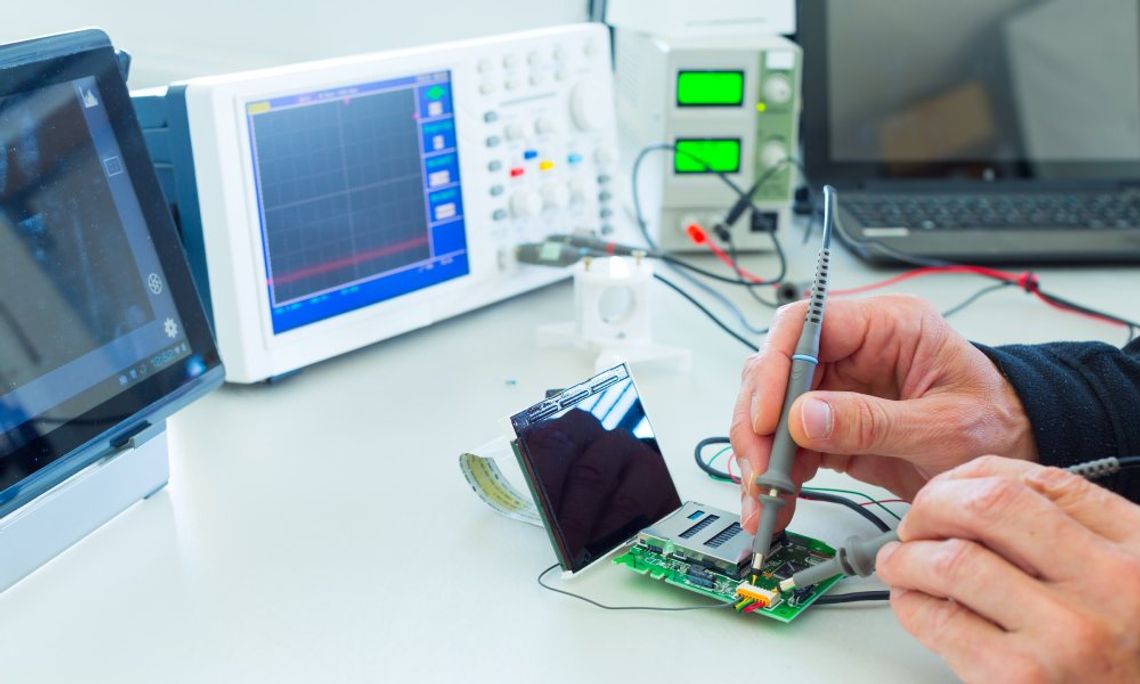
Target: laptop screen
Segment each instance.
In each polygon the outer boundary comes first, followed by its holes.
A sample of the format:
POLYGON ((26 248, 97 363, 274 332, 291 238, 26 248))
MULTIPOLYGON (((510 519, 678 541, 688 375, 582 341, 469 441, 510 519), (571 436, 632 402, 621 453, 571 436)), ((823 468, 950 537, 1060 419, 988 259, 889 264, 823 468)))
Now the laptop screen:
POLYGON ((1083 0, 912 0, 902 3, 885 0, 808 0, 800 3, 802 40, 805 51, 805 146, 816 170, 833 177, 833 172, 861 169, 865 175, 895 177, 1136 177, 1140 168, 1140 6, 1136 0, 1107 0, 1091 4, 1083 0))

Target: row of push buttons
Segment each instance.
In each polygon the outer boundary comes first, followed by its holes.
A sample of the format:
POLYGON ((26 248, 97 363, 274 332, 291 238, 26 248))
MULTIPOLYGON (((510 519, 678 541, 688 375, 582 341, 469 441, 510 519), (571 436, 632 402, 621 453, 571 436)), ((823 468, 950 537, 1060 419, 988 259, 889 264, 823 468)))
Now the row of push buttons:
MULTIPOLYGON (((519 90, 524 84, 523 76, 515 71, 522 63, 521 55, 513 53, 502 56, 501 60, 489 56, 481 58, 477 63, 477 71, 484 76, 478 88, 481 94, 488 95, 495 93, 500 85, 507 91, 519 90), (501 82, 494 77, 500 65, 507 71, 501 82)), ((548 53, 538 49, 532 50, 527 54, 526 62, 532 68, 526 80, 532 86, 543 86, 551 77, 556 81, 566 81, 571 75, 566 65, 568 53, 566 48, 557 46, 548 53), (552 61, 554 69, 552 75, 546 68, 552 61)), ((588 40, 581 47, 581 52, 589 58, 599 52, 600 46, 596 40, 588 40)))
MULTIPOLYGON (((519 89, 523 84, 521 77, 509 77, 503 83, 504 89, 510 91, 519 89)), ((489 95, 495 93, 497 89, 496 83, 492 81, 483 81, 479 87, 480 93, 484 95, 489 95)), ((529 76, 528 81, 531 85, 538 86, 542 85, 547 82, 546 76, 541 73, 534 73, 529 76)), ((569 77, 569 73, 565 69, 560 69, 554 72, 553 77, 555 81, 564 81, 569 77)))
MULTIPOLYGON (((492 211, 492 219, 496 221, 505 220, 511 214, 518 218, 525 218, 537 215, 545 208, 560 209, 571 203, 581 203, 588 200, 592 189, 590 184, 584 177, 576 176, 571 178, 568 185, 557 181, 544 183, 537 192, 529 189, 521 189, 513 193, 510 199, 510 211, 500 208, 492 211)), ((613 216, 613 210, 606 205, 612 198, 612 194, 607 188, 611 177, 600 173, 596 179, 599 189, 596 196, 600 206, 598 214, 603 221, 613 216)), ((500 184, 491 185, 490 194, 494 197, 502 195, 505 188, 500 184)), ((604 224, 600 227, 602 234, 610 234, 613 230, 611 225, 604 224)))
MULTIPOLYGON (((540 171, 547 171, 552 170, 555 166, 555 161, 548 159, 543 159, 538 162, 538 167, 540 171)), ((574 166, 582 161, 582 156, 577 153, 571 153, 567 155, 567 165, 574 166)), ((526 169, 520 165, 509 169, 509 175, 512 177, 518 177, 524 175, 526 169)), ((524 150, 523 155, 524 161, 532 161, 538 157, 538 150, 524 150)), ((488 171, 495 172, 502 168, 501 160, 492 160, 488 165, 488 171)))
MULTIPOLYGON (((508 53, 498 60, 490 56, 483 57, 477 63, 477 69, 479 73, 490 73, 497 69, 500 64, 503 68, 512 69, 521 65, 522 59, 519 53, 508 53)), ((539 49, 534 49, 527 53, 526 61, 531 66, 541 66, 547 62, 547 53, 539 49)), ((598 53, 600 46, 597 40, 590 39, 581 45, 581 52, 587 56, 592 56, 598 53)), ((548 55, 555 62, 563 62, 568 55, 567 49, 560 45, 554 47, 548 55)))

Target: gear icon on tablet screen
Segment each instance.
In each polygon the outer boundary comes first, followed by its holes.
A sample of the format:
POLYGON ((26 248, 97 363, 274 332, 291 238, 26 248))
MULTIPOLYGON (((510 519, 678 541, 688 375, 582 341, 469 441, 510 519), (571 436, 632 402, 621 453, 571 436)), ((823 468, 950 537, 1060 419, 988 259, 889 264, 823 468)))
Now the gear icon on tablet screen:
POLYGON ((177 337, 179 329, 178 325, 172 317, 166 317, 164 324, 164 330, 168 338, 173 338, 177 337))

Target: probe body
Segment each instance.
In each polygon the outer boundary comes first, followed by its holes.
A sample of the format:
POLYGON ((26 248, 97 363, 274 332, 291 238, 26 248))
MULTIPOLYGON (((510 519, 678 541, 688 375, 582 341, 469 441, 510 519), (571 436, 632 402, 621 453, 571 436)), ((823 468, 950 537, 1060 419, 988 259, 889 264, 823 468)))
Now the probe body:
POLYGON ((835 190, 830 186, 824 186, 823 244, 820 250, 802 330, 794 353, 783 406, 774 437, 767 468, 764 473, 756 477, 755 483, 760 490, 759 499, 761 506, 758 528, 754 539, 751 571, 752 583, 756 582, 770 547, 778 512, 785 503, 783 496, 795 495, 795 486, 790 477, 791 466, 798 448, 791 435, 788 426, 791 407, 798 397, 811 390, 816 372, 825 305, 830 273, 830 238, 835 216, 835 190))

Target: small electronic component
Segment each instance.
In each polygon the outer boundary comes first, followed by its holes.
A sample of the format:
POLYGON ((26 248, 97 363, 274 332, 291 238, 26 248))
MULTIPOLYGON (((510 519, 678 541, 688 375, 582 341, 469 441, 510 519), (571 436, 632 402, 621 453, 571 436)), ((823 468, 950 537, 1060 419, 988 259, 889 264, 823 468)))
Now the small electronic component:
POLYGON ((736 593, 739 597, 753 600, 759 603, 763 607, 770 607, 780 600, 779 592, 766 589, 754 585, 748 582, 741 582, 736 589, 736 593))
POLYGON ((751 536, 743 532, 736 515, 715 508, 687 501, 683 506, 667 517, 643 529, 638 533, 637 538, 648 546, 663 548, 667 543, 672 546, 672 557, 710 569, 731 577, 740 577, 750 557, 751 536))

